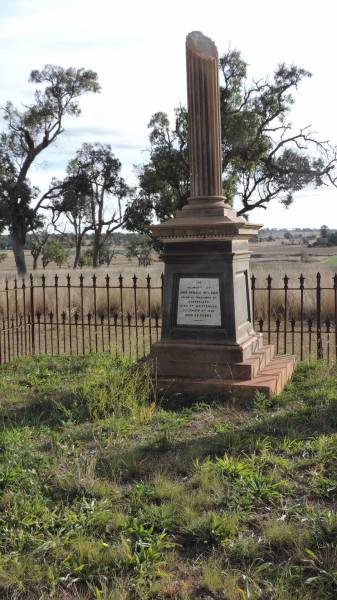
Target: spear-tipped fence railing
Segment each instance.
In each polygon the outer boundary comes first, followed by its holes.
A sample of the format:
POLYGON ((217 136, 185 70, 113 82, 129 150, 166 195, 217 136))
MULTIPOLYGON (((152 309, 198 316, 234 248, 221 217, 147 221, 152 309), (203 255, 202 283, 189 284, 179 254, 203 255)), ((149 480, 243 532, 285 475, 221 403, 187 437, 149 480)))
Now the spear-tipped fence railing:
POLYGON ((262 333, 266 342, 275 344, 276 352, 282 354, 296 354, 299 360, 314 358, 328 360, 337 360, 337 273, 330 280, 322 286, 322 275, 317 272, 315 286, 311 283, 307 286, 305 278, 302 274, 291 282, 286 274, 279 285, 273 285, 273 279, 269 274, 266 280, 267 285, 260 285, 254 274, 251 278, 251 288, 255 330, 262 333), (262 298, 265 294, 267 295, 265 302, 262 298))
MULTIPOLYGON (((161 309, 163 293, 163 275, 154 284, 149 274, 143 282, 135 274, 130 280, 120 274, 118 278, 94 276, 86 278, 81 274, 77 276, 65 276, 56 275, 51 278, 30 275, 29 279, 6 281, 0 288, 0 364, 6 363, 19 356, 45 354, 64 354, 77 355, 89 352, 107 351, 139 358, 148 353, 152 343, 160 339, 161 329, 161 309)), ((271 275, 260 281, 253 275, 251 279, 252 304, 255 330, 263 334, 265 342, 274 344, 278 354, 296 354, 299 360, 316 358, 328 361, 337 360, 337 273, 328 284, 323 285, 321 274, 317 272, 315 284, 308 285, 303 275, 291 279, 286 275, 276 286, 271 275)))
POLYGON ((45 275, 38 277, 30 275, 29 279, 6 281, 0 292, 0 365, 18 356, 44 354, 64 354, 77 355, 89 352, 110 351, 116 354, 125 354, 138 358, 148 353, 152 342, 160 340, 161 322, 161 307, 163 280, 163 275, 155 286, 149 274, 143 284, 135 274, 130 283, 121 275, 114 282, 108 274, 100 281, 96 275, 87 280, 82 274, 77 278, 68 275, 64 278, 56 274, 49 282, 45 275))

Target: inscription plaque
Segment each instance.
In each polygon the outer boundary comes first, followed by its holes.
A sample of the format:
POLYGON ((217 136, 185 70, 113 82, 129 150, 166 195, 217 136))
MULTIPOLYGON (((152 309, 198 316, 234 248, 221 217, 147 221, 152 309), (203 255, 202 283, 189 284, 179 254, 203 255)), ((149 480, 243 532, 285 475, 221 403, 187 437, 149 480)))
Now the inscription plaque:
POLYGON ((220 291, 218 278, 182 277, 179 280, 177 316, 177 325, 215 326, 221 326, 220 291))

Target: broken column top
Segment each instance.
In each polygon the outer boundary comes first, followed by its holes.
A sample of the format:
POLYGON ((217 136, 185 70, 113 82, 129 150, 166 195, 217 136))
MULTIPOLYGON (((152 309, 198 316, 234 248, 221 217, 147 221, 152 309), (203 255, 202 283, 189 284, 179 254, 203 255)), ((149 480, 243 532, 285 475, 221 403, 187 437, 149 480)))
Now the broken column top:
POLYGON ((218 54, 217 49, 213 41, 209 38, 203 35, 203 33, 199 31, 194 31, 189 33, 186 39, 186 45, 190 47, 192 50, 205 58, 214 58, 218 61, 218 54))

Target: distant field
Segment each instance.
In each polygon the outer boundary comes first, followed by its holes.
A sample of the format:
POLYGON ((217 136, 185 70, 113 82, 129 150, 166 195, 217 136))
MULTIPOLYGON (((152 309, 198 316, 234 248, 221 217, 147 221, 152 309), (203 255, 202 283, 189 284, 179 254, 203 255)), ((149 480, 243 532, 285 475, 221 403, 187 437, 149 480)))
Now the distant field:
POLYGON ((326 259, 325 264, 329 265, 330 266, 336 267, 337 265, 337 256, 331 256, 326 259))
POLYGON ((282 244, 278 241, 274 242, 265 242, 257 244, 251 244, 252 260, 253 263, 286 264, 290 262, 298 264, 304 263, 319 264, 321 269, 324 264, 337 265, 337 246, 325 247, 308 247, 301 245, 282 244), (331 263, 327 262, 331 259, 335 261, 331 263))
MULTIPOLYGON (((337 266, 337 246, 333 246, 325 248, 311 248, 301 245, 281 244, 280 241, 275 241, 256 244, 251 244, 250 249, 252 254, 251 263, 253 272, 255 267, 266 265, 271 272, 274 266, 283 268, 295 264, 299 272, 303 268, 301 265, 308 263, 312 266, 317 265, 317 270, 332 266, 337 266)), ((139 268, 137 259, 128 260, 119 248, 118 253, 113 259, 109 267, 103 266, 96 270, 100 273, 108 273, 112 275, 116 273, 129 274, 131 271, 136 272, 151 272, 160 270, 161 264, 159 260, 155 259, 152 265, 146 269, 139 268)), ((7 277, 13 278, 16 271, 14 257, 12 251, 6 251, 7 255, 6 259, 0 263, 0 279, 7 277)), ((43 273, 49 274, 56 271, 61 272, 72 272, 72 258, 70 258, 67 264, 59 269, 54 263, 50 263, 44 271, 40 266, 36 271, 37 276, 43 273)), ((26 251, 27 270, 31 271, 33 262, 29 251, 26 251)), ((80 270, 84 274, 93 272, 93 268, 87 267, 80 270)), ((79 269, 74 272, 80 273, 79 269)))

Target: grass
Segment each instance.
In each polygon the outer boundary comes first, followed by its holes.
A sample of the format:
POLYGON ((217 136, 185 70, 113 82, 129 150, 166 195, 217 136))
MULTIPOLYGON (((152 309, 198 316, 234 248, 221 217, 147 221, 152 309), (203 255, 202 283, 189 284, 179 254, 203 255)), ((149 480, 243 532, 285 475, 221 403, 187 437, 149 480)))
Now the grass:
POLYGON ((328 266, 336 267, 337 265, 337 256, 330 256, 325 260, 325 264, 330 265, 328 266))
POLYGON ((302 363, 282 395, 268 403, 259 395, 248 404, 209 396, 190 398, 157 398, 148 373, 128 360, 100 354, 81 357, 42 357, 18 360, 0 368, 0 597, 5 600, 72 599, 78 600, 139 599, 258 599, 269 600, 337 598, 337 366, 315 363, 302 363))

